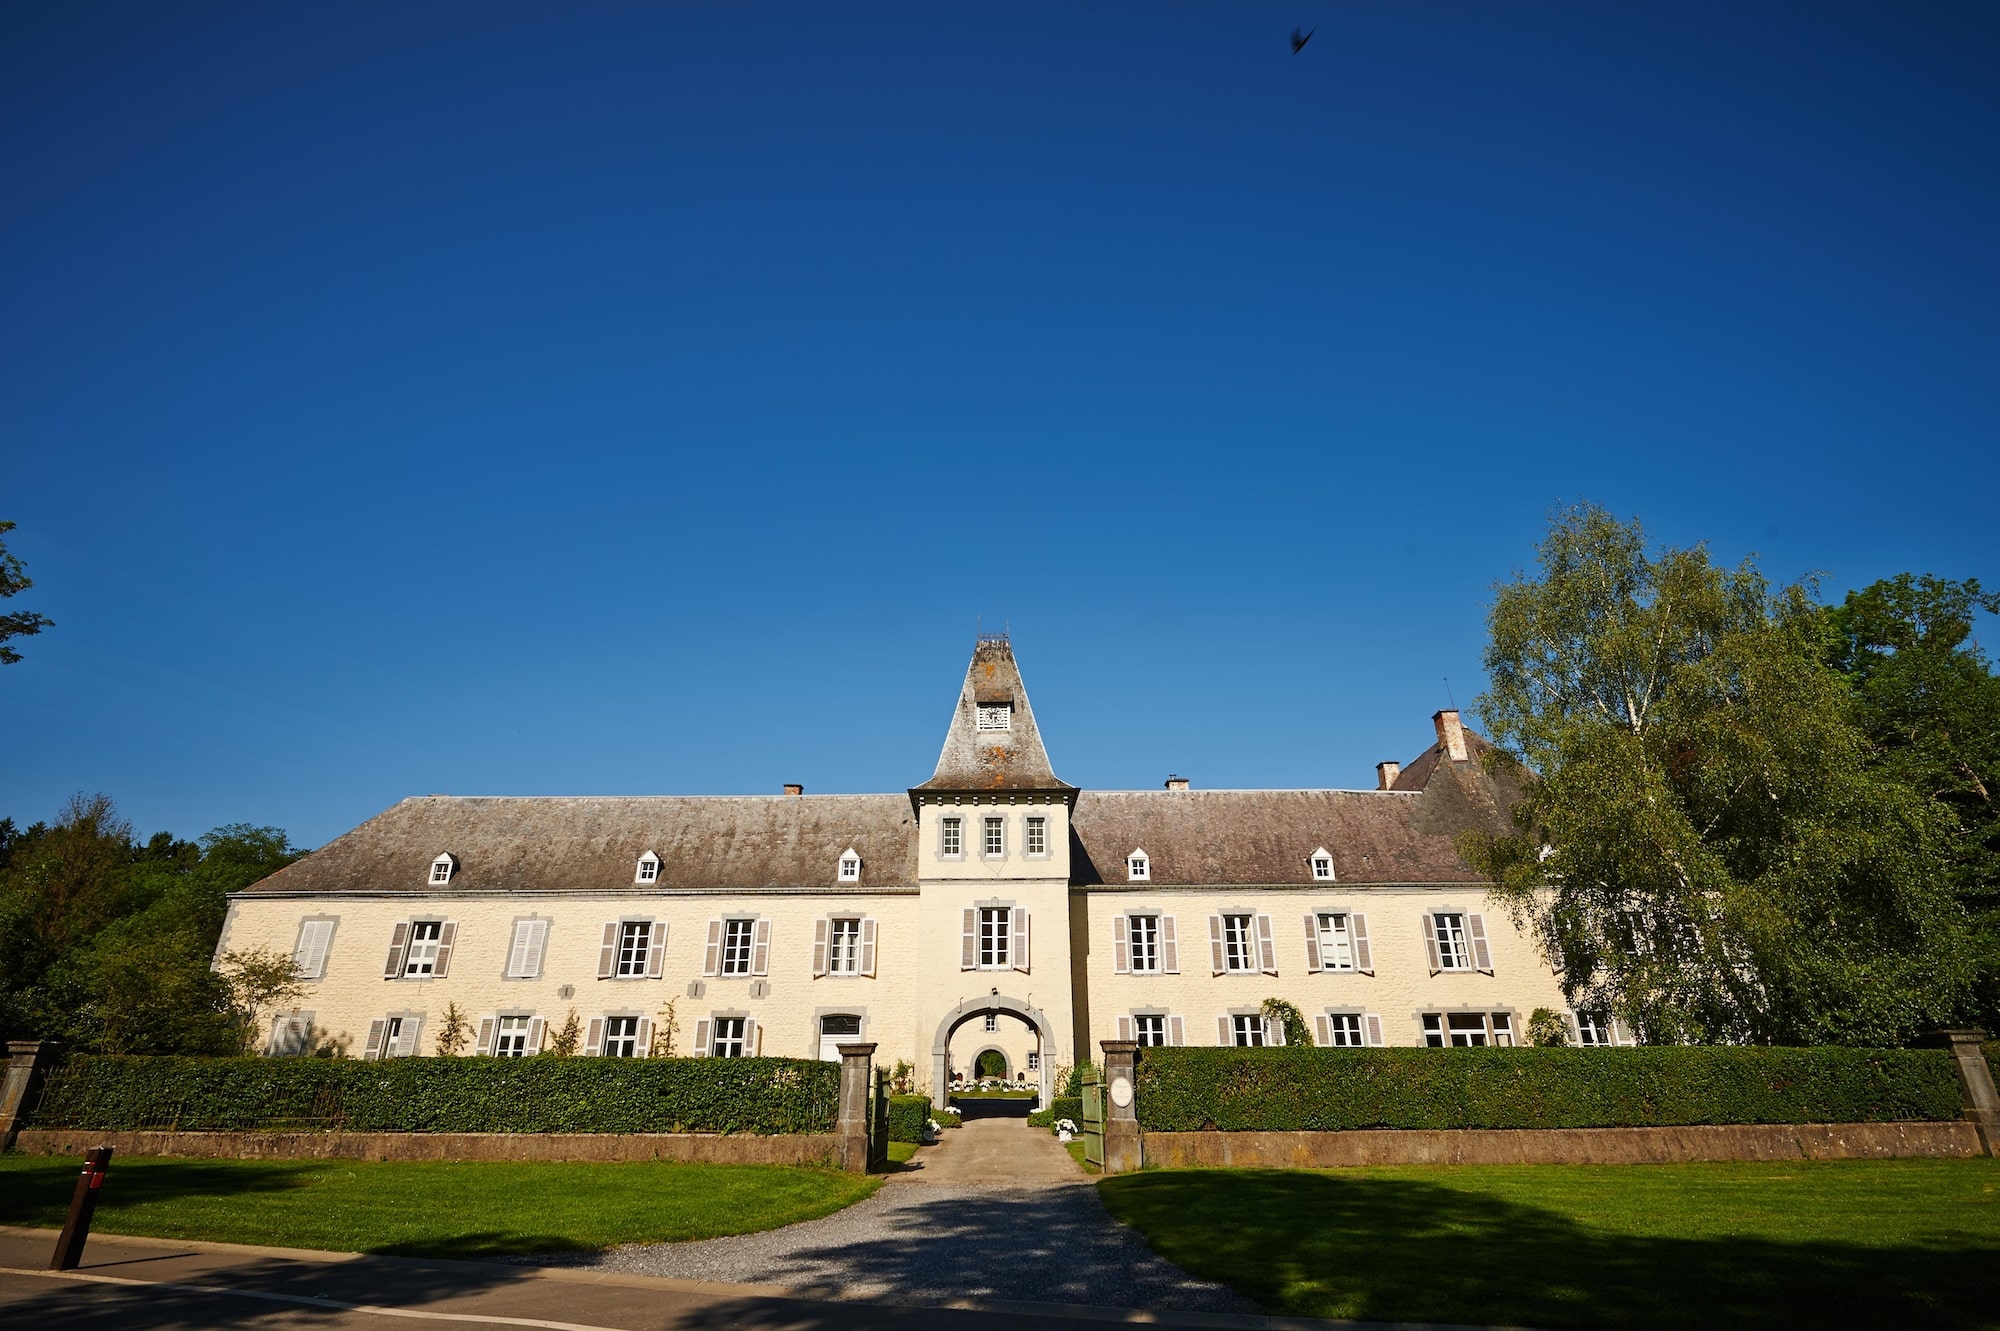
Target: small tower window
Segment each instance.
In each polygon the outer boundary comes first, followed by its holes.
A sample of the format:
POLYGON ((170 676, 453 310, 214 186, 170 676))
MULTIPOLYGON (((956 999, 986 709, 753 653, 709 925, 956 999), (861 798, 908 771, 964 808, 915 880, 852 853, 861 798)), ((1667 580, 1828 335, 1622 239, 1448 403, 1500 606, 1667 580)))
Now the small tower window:
POLYGON ((1311 876, 1315 881, 1335 881, 1335 876, 1332 859, 1329 852, 1324 847, 1314 850, 1309 857, 1311 876))
POLYGON ((976 704, 976 730, 983 732, 1005 732, 1011 730, 1011 702, 1006 702, 976 704))
POLYGON ((851 848, 840 857, 838 864, 838 881, 845 883, 858 882, 860 874, 861 862, 857 852, 851 848))
POLYGON ((456 868, 456 861, 452 855, 446 853, 440 855, 432 862, 429 880, 430 885, 443 885, 449 883, 456 868))
POLYGON ((658 881, 662 862, 655 852, 648 851, 641 856, 637 862, 634 882, 641 884, 650 884, 658 881))
POLYGON ((1127 856, 1128 881, 1150 881, 1150 862, 1147 853, 1140 849, 1136 849, 1127 856))

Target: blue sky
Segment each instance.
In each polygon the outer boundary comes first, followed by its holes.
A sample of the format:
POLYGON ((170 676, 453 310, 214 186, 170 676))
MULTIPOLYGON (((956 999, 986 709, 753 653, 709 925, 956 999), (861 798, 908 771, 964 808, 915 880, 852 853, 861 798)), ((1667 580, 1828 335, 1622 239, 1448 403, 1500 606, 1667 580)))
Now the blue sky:
POLYGON ((1355 786, 1428 744, 1432 709, 1476 696, 1490 586, 1529 560, 1552 504, 1583 497, 1786 578, 1822 570, 1833 593, 1906 569, 1992 580, 2000 409, 2000 10, 1976 5, 1293 4, 886 6, 9 4, 0 15, 0 511, 38 586, 10 604, 57 620, 0 679, 0 814, 48 818, 72 791, 106 790, 144 833, 253 821, 317 845, 406 794, 894 791, 929 775, 977 625, 1010 626, 1058 773, 1083 786, 1355 786), (1295 22, 1318 30, 1297 58, 1285 41, 1295 22))

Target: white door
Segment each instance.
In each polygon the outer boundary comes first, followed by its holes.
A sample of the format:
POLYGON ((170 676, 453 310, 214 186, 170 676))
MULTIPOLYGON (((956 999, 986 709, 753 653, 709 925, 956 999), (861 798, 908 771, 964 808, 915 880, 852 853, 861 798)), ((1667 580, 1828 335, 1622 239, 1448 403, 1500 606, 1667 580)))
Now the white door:
POLYGON ((829 1015, 821 1018, 820 1023, 821 1030, 818 1057, 823 1061, 839 1061, 840 1055, 837 1046, 842 1043, 853 1043, 860 1039, 861 1018, 855 1015, 829 1015))

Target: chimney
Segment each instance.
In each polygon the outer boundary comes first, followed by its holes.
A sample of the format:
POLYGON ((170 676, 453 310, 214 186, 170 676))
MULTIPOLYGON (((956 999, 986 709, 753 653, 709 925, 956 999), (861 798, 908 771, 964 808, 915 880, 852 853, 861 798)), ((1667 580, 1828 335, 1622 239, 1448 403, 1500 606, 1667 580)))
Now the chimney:
POLYGON ((1189 779, 1171 773, 1164 784, 1166 790, 1184 792, 1189 791, 1189 779))
POLYGON ((1466 761, 1469 756, 1458 709, 1446 709, 1436 712, 1433 718, 1439 745, 1452 761, 1466 761))
POLYGON ((803 796, 803 785, 796 783, 786 783, 783 787, 783 794, 790 796, 803 796))
POLYGON ((1400 764, 1393 761, 1386 761, 1377 764, 1376 768, 1378 779, 1378 790, 1391 790, 1400 774, 1400 764))

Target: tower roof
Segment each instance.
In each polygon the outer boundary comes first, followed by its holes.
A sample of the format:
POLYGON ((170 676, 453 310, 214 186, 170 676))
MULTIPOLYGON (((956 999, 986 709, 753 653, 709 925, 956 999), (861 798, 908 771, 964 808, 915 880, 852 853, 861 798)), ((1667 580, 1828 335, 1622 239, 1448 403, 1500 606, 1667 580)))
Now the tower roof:
POLYGON ((933 777, 911 791, 1071 791, 1076 789, 1056 777, 1044 748, 1009 640, 1004 635, 979 638, 933 777))

